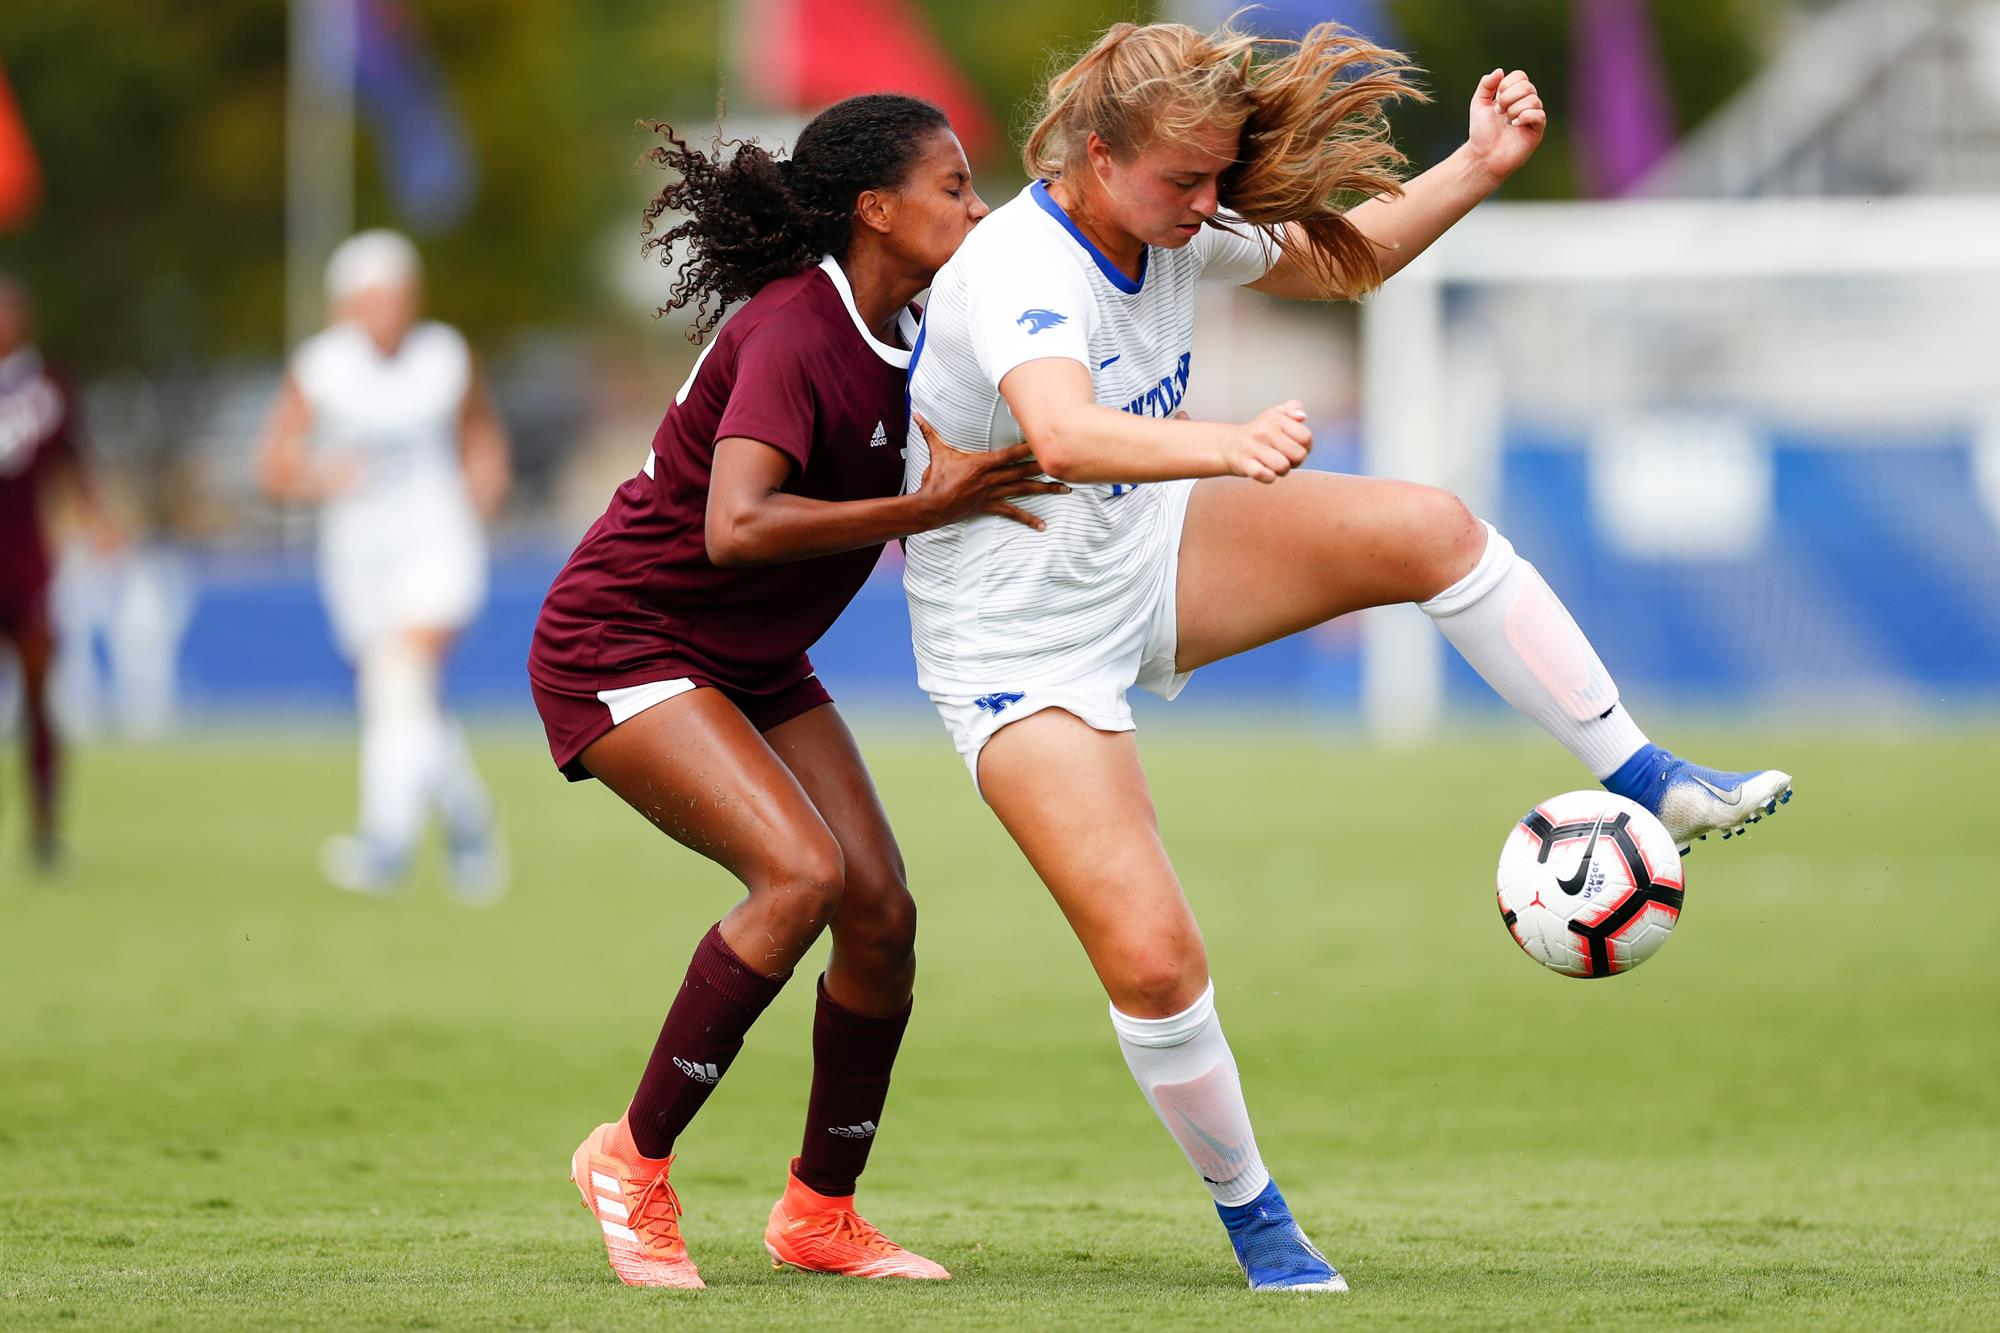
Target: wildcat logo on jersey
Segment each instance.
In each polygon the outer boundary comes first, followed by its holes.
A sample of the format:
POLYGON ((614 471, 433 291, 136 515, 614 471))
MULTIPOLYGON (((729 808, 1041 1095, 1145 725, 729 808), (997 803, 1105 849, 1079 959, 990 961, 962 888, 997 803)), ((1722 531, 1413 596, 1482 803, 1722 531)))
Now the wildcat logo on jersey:
POLYGON ((1016 323, 1027 330, 1031 336, 1067 322, 1067 315, 1042 308, 1032 308, 1025 311, 1016 319, 1016 323))
POLYGON ((1128 402, 1123 410, 1130 414, 1158 417, 1170 417, 1178 409, 1186 391, 1191 371, 1191 352, 1182 354, 1173 373, 1163 377, 1143 394, 1128 402))

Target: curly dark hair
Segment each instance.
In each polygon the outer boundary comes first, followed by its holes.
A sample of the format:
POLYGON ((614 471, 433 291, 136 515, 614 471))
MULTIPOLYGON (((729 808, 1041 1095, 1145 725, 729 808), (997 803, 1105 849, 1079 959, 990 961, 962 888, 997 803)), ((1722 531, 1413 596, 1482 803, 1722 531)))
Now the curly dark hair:
POLYGON ((804 271, 828 253, 844 257, 851 242, 856 198, 862 191, 902 186, 932 130, 951 128, 943 112, 926 101, 901 94, 871 94, 847 98, 823 110, 804 127, 788 158, 780 159, 755 141, 717 139, 712 154, 691 147, 665 122, 641 122, 665 140, 642 159, 678 173, 644 208, 642 253, 671 264, 673 243, 685 240, 686 254, 662 315, 687 305, 697 314, 689 338, 699 344, 731 304, 751 296, 770 281, 804 271), (655 228, 669 211, 686 215, 664 232, 655 228))

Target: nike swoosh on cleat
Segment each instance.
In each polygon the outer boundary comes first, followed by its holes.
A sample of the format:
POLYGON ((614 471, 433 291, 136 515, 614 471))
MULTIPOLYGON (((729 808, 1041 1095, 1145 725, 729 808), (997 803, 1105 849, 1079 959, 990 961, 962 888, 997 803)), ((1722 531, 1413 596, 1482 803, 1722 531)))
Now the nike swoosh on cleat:
POLYGON ((1311 1292, 1347 1293, 1350 1289, 1342 1276, 1336 1270, 1330 1278, 1316 1280, 1311 1282, 1270 1284, 1252 1288, 1253 1290, 1307 1293, 1311 1292))
POLYGON ((1689 774, 1690 779, 1723 803, 1732 806, 1740 804, 1742 797, 1742 787, 1740 783, 1735 787, 1725 791, 1697 775, 1689 774))
POLYGON ((1585 850, 1572 876, 1557 880, 1557 887, 1567 895, 1574 896, 1581 892, 1593 860, 1595 843, 1598 839, 1603 821, 1601 815, 1594 824, 1585 850))

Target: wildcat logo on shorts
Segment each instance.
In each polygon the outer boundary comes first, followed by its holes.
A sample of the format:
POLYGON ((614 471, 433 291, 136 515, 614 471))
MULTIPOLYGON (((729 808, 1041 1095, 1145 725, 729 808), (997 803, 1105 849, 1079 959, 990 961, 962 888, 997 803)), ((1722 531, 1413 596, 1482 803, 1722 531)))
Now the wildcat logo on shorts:
POLYGON ((976 707, 998 716, 1008 707, 1024 698, 1024 693, 1016 691, 1004 691, 978 697, 973 700, 976 707))
POLYGON ((1032 308, 1024 311, 1015 322, 1026 329, 1031 336, 1067 322, 1067 315, 1042 308, 1032 308))

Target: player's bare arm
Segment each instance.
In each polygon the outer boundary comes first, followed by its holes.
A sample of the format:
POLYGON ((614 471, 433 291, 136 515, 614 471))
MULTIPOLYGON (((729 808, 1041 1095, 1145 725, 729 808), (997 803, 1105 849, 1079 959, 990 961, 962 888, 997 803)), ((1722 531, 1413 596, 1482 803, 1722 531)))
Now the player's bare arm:
POLYGON ((496 518, 504 505, 511 484, 511 447, 505 424, 498 411, 482 368, 475 360, 461 412, 460 454, 468 491, 481 518, 489 522, 496 518))
MULTIPOLYGON (((1405 184, 1400 195, 1369 199, 1346 213, 1348 220, 1374 243, 1384 280, 1403 269, 1519 169, 1539 147, 1546 129, 1547 113, 1535 85, 1524 72, 1495 69, 1481 80, 1472 100, 1467 141, 1446 159, 1405 184)), ((1264 277, 1249 285, 1256 290, 1291 299, 1328 300, 1345 299, 1352 287, 1345 283, 1327 283, 1301 257, 1307 253, 1303 231, 1294 223, 1287 225, 1287 245, 1283 257, 1264 277)))
POLYGON ((781 563, 877 545, 983 513, 1008 518, 1040 531, 1043 521, 1007 501, 1023 496, 1067 493, 1065 484, 1038 480, 1040 472, 1025 445, 991 453, 969 453, 948 447, 920 417, 917 423, 929 442, 931 463, 917 492, 856 501, 827 501, 786 493, 782 488, 794 469, 791 460, 778 449, 755 440, 732 436, 718 443, 710 487, 705 528, 707 552, 712 563, 723 567, 781 563))
POLYGON ((93 551, 102 556, 112 556, 123 550, 127 541, 125 530, 106 501, 89 447, 72 429, 67 431, 67 445, 56 455, 58 472, 63 475, 83 534, 93 551))
POLYGON ((1303 462, 1313 442, 1301 403, 1294 400, 1269 408, 1245 424, 1145 417, 1097 404, 1087 367, 1069 358, 1045 358, 1021 364, 1008 373, 998 386, 1036 459, 1047 475, 1072 483, 1139 483, 1214 476, 1240 476, 1271 483, 1303 462))
POLYGON ((320 502, 350 490, 359 480, 359 463, 347 454, 325 461, 314 459, 308 443, 313 417, 311 408, 294 378, 287 374, 264 428, 257 459, 257 481, 264 495, 276 504, 307 504, 320 502))

